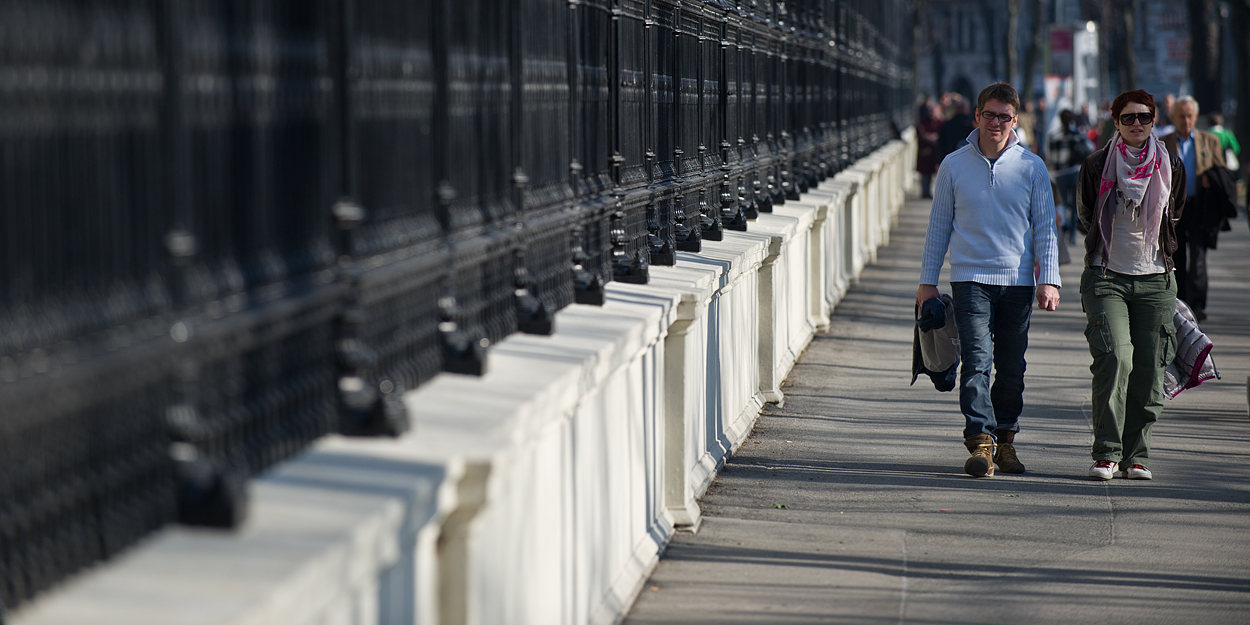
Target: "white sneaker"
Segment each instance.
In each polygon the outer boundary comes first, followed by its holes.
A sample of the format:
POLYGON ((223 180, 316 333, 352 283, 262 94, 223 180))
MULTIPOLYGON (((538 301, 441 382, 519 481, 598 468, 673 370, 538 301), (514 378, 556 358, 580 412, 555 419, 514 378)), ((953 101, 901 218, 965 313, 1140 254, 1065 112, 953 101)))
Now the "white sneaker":
POLYGON ((1139 479, 1148 480, 1152 479, 1151 471, 1145 466, 1138 464, 1134 464, 1125 469, 1125 477, 1128 479, 1139 479))
POLYGON ((1089 477, 1104 480, 1111 480, 1118 469, 1118 462, 1107 460, 1099 460, 1092 465, 1088 473, 1089 477))

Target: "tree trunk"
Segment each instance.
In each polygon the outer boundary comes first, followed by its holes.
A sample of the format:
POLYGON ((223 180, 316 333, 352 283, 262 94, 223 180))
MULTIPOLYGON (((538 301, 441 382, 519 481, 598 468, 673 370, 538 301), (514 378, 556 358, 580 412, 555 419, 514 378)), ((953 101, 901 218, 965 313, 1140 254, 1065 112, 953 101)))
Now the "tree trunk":
POLYGON ((1132 0, 1119 0, 1118 14, 1121 33, 1120 44, 1117 53, 1118 60, 1117 69, 1120 79, 1120 92, 1138 88, 1138 82, 1136 56, 1134 51, 1135 43, 1136 2, 1132 0))
POLYGON ((999 70, 999 61, 1003 48, 996 45, 997 39, 996 35, 999 31, 999 15, 995 13, 988 13, 980 16, 978 23, 981 29, 972 33, 973 45, 975 49, 979 48, 978 41, 985 41, 988 48, 988 64, 989 76, 1002 78, 1002 74, 999 70))
MULTIPOLYGON (((1250 0, 1230 0, 1229 4, 1231 9, 1230 22, 1231 31, 1236 34, 1233 38, 1234 57, 1237 71, 1236 96, 1238 104, 1234 127, 1234 132, 1241 146, 1250 146, 1250 0)), ((1250 165, 1250 156, 1247 156, 1241 161, 1250 165)), ((1250 155, 1250 152, 1242 152, 1246 155, 1250 155)), ((1241 169, 1246 171, 1246 164, 1241 169)))
POLYGON ((918 96, 924 91, 919 82, 921 62, 925 46, 933 47, 933 43, 928 41, 926 36, 927 12, 927 3, 920 0, 913 0, 911 4, 913 17, 911 48, 913 76, 912 86, 914 95, 918 96))
POLYGON ((1099 20, 1102 13, 1102 6, 1100 0, 1081 0, 1080 4, 1082 20, 1099 20))
POLYGON ((1190 73, 1193 95, 1203 113, 1222 111, 1223 98, 1220 67, 1220 31, 1216 6, 1216 0, 1188 0, 1190 33, 1190 73))
POLYGON ((1099 89, 1101 100, 1110 101, 1120 92, 1115 89, 1124 85, 1124 79, 1121 73, 1121 57, 1132 54, 1131 50, 1124 50, 1121 29, 1122 0, 1101 0, 1098 32, 1099 52, 1099 89), (1114 67, 1117 74, 1117 81, 1113 84, 1111 80, 1111 71, 1114 67))
POLYGON ((1018 49, 1017 43, 1018 37, 1020 0, 1007 0, 1007 26, 1004 38, 1005 50, 1005 79, 1010 85, 1019 74, 1018 49))
POLYGON ((1032 25, 1033 31, 1026 47, 1021 79, 1022 83, 1022 102, 1032 102, 1035 97, 1034 78, 1039 54, 1042 49, 1043 33, 1047 30, 1043 20, 1043 16, 1045 5, 1045 0, 1032 0, 1032 25))

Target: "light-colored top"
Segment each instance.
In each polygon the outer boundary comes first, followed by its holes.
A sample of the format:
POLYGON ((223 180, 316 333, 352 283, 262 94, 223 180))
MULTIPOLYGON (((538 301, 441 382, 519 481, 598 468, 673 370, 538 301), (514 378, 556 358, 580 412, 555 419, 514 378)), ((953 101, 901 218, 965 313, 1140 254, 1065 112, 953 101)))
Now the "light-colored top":
POLYGON ((971 281, 994 286, 1035 286, 1034 265, 1040 259, 1040 283, 1060 286, 1054 204, 1049 176, 1043 160, 1021 146, 1014 133, 1000 156, 992 163, 978 150, 978 128, 970 134, 965 145, 947 156, 938 172, 922 260, 920 284, 936 285, 948 250, 950 254, 951 282, 971 281))
MULTIPOLYGON (((1108 270, 1125 275, 1151 275, 1163 273, 1167 270, 1162 254, 1157 241, 1145 241, 1146 211, 1133 211, 1127 207, 1122 195, 1117 192, 1115 213, 1113 217, 1110 241, 1112 250, 1109 260, 1105 263, 1108 270), (1153 254, 1144 258, 1140 252, 1144 249, 1153 249, 1153 254)), ((1104 266, 1103 256, 1105 251, 1100 243, 1097 250, 1090 260, 1090 266, 1104 266)))
POLYGON ((1186 193, 1187 197, 1192 198, 1196 195, 1196 186, 1197 176, 1191 174, 1197 171, 1194 134, 1191 132, 1188 138, 1182 139, 1177 135, 1177 147, 1178 155, 1182 160, 1186 168, 1187 175, 1186 178, 1186 193))

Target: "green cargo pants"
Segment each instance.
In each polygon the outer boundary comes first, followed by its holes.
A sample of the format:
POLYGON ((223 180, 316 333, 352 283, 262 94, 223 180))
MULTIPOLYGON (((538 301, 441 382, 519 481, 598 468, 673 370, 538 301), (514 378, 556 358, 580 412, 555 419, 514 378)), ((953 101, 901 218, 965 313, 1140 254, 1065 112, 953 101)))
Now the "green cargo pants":
POLYGON ((1081 299, 1087 318, 1086 335, 1092 357, 1092 418, 1094 431, 1093 460, 1112 460, 1127 466, 1134 464, 1148 465, 1151 428, 1162 412, 1163 373, 1177 351, 1173 318, 1176 296, 1176 279, 1170 273, 1137 276, 1120 274, 1094 267, 1084 269, 1081 280, 1081 299))

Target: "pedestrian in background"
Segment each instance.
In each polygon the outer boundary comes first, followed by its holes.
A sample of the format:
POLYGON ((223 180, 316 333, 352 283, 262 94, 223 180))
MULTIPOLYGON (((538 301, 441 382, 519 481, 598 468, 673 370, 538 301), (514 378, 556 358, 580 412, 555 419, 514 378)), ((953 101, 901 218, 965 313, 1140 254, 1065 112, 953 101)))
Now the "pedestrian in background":
POLYGON ((1208 202, 1198 200, 1199 188, 1212 185, 1209 175, 1214 167, 1225 168, 1225 163, 1219 138, 1212 134, 1195 128, 1199 113, 1199 106, 1192 96, 1185 95, 1177 99, 1171 111, 1171 118, 1176 131, 1161 137, 1170 153, 1179 156, 1186 169, 1186 202, 1183 220, 1177 225, 1178 245, 1173 260, 1177 271, 1178 285, 1177 297, 1186 302, 1199 322, 1206 319, 1205 309, 1207 302, 1208 281, 1206 255, 1208 249, 1213 246, 1209 236, 1213 221, 1217 232, 1224 211, 1219 211, 1219 218, 1214 214, 1218 210, 1208 202))
POLYGON ((937 170, 938 165, 937 150, 937 143, 940 131, 943 124, 930 102, 926 101, 920 108, 918 119, 918 145, 916 169, 921 178, 922 197, 928 199, 932 198, 932 179, 937 170))
POLYGON ((1083 162, 1094 150, 1093 145, 1085 135, 1080 126, 1076 115, 1068 108, 1059 113, 1061 129, 1051 137, 1048 152, 1051 167, 1055 170, 1055 181, 1061 195, 1062 204, 1067 207, 1067 213, 1064 220, 1069 244, 1075 244, 1077 228, 1076 209, 1076 193, 1078 173, 1083 162))
MULTIPOLYGON (((1059 265, 1069 264, 1071 261, 1070 251, 1063 234, 1065 227, 1065 216, 1067 213, 1067 207, 1059 203, 1060 194, 1052 178, 1051 185, 1052 197, 1056 200, 1055 211, 1056 217, 1055 224, 1057 244, 1057 256, 1059 265)), ((1035 268, 1035 277, 1040 277, 1040 262, 1035 268)))
POLYGON ((1095 148, 1100 148, 1105 147, 1117 132, 1115 121, 1110 111, 1111 103, 1107 102, 1100 109, 1100 119, 1098 123, 1098 137, 1095 148))
POLYGON ((1239 160, 1240 146, 1233 132, 1223 126, 1224 119, 1222 114, 1215 112, 1208 115, 1209 126, 1208 131, 1219 137, 1224 153, 1226 167, 1232 172, 1234 179, 1240 178, 1240 165, 1239 160))
POLYGON ((1153 133, 1157 137, 1162 137, 1176 131, 1170 116, 1176 102, 1176 95, 1169 93, 1165 95, 1162 107, 1157 107, 1156 116, 1156 125, 1153 133))
POLYGON ((1035 140, 1035 153, 1039 155, 1045 161, 1049 162, 1047 154, 1048 142, 1048 125, 1050 121, 1047 108, 1046 100, 1043 98, 1039 98, 1034 107, 1035 124, 1034 128, 1035 140))
POLYGON ((1121 93, 1110 107, 1118 130, 1106 147, 1092 154, 1082 166, 1079 181, 1079 218, 1087 231, 1085 265, 1079 290, 1088 321, 1085 332, 1092 357, 1092 418, 1094 433, 1089 477, 1106 480, 1119 473, 1129 479, 1150 479, 1149 458, 1151 428, 1162 412, 1163 374, 1176 352, 1173 320, 1178 286, 1172 278, 1172 253, 1179 247, 1175 229, 1185 207, 1186 169, 1180 158, 1169 153, 1162 141, 1152 135, 1155 110, 1154 98, 1142 89, 1121 93))
POLYGON ((1030 151, 1037 153, 1037 135, 1035 131, 1037 122, 1033 112, 1033 107, 1031 102, 1024 102, 1021 109, 1018 113, 1016 125, 1014 130, 1020 142, 1030 151))
POLYGON ((947 155, 959 149, 964 145, 970 133, 977 127, 977 123, 973 116, 970 103, 960 96, 952 98, 951 106, 955 112, 948 120, 944 122, 940 131, 937 146, 936 158, 939 169, 941 163, 947 155))
POLYGON ((1015 89, 1003 82, 988 86, 978 96, 976 124, 963 146, 947 155, 938 171, 916 298, 917 307, 940 295, 936 286, 948 249, 950 254, 950 274, 955 318, 960 340, 960 408, 965 418, 964 443, 970 455, 963 470, 974 477, 993 476, 995 465, 1005 473, 1022 473, 1026 470, 1013 447, 1022 410, 1027 336, 1034 297, 1041 309, 1053 311, 1058 305, 1060 278, 1058 272, 1054 206, 1049 175, 1042 159, 1021 146, 1014 131, 1020 101, 1015 89), (1034 262, 1040 260, 1040 278, 1035 283, 1034 262))

